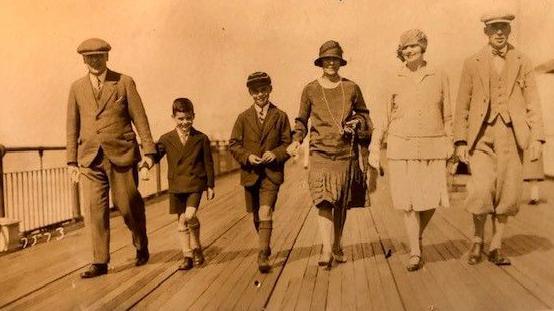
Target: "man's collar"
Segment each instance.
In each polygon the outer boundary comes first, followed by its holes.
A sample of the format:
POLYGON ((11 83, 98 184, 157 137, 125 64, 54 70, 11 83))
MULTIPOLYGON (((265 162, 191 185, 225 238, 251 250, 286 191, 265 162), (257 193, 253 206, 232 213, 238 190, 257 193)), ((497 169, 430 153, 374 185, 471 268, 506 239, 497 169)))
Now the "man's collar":
POLYGON ((106 69, 102 74, 98 75, 98 76, 93 74, 89 72, 89 76, 91 80, 91 81, 95 82, 99 79, 101 82, 102 84, 105 80, 107 75, 108 69, 106 69))
MULTIPOLYGON (((505 56, 508 50, 508 44, 506 44, 502 49, 498 50, 501 54, 505 56)), ((493 49, 496 49, 491 45, 490 44, 488 45, 490 53, 492 54, 493 49)))

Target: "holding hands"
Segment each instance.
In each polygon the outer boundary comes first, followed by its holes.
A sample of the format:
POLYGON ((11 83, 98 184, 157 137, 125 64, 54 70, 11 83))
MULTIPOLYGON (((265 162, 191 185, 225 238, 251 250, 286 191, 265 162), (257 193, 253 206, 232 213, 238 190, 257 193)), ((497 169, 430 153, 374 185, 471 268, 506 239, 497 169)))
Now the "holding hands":
POLYGON ((148 155, 147 154, 139 164, 139 173, 141 180, 148 181, 150 178, 149 170, 153 167, 154 163, 154 161, 152 157, 148 155))

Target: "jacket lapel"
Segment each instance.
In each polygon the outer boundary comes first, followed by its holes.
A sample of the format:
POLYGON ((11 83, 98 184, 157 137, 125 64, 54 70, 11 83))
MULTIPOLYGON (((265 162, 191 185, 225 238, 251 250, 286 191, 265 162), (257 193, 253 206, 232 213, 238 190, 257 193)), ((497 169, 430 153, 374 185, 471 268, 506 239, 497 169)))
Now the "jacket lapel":
POLYGON ((252 105, 246 114, 246 118, 248 123, 250 123, 251 127, 253 128, 255 133, 257 137, 261 137, 261 129, 257 115, 257 113, 253 105, 252 105))
POLYGON ((481 82, 484 90, 487 97, 490 97, 490 92, 489 88, 490 80, 490 52, 488 46, 482 49, 480 53, 477 55, 476 60, 479 64, 478 65, 478 69, 481 82))
POLYGON ((93 105, 93 111, 97 110, 98 106, 97 100, 94 94, 93 87, 90 81, 88 74, 82 79, 82 80, 79 87, 85 95, 85 98, 90 99, 88 98, 92 99, 90 101, 91 105, 93 105))
POLYGON ((275 106, 271 103, 268 104, 270 105, 268 108, 267 114, 264 120, 262 132, 261 137, 261 142, 265 139, 275 123, 275 118, 277 118, 277 112, 275 106))
POLYGON ((100 99, 98 100, 98 104, 97 115, 101 113, 103 111, 107 104, 108 100, 112 97, 115 92, 118 81, 118 77, 112 71, 108 69, 104 83, 101 91, 102 93, 100 99))
POLYGON ((504 75, 505 73, 505 78, 508 94, 511 94, 511 90, 512 90, 518 74, 521 66, 521 62, 520 55, 514 50, 513 46, 509 45, 508 50, 506 56, 505 70, 504 75))

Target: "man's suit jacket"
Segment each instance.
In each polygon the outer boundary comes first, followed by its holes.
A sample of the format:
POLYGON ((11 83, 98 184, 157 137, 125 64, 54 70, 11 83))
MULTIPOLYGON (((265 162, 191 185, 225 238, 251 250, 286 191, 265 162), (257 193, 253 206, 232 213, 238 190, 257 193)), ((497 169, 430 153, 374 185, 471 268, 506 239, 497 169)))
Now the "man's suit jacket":
MULTIPOLYGON (((509 44, 505 58, 506 84, 508 91, 507 105, 518 146, 522 149, 526 149, 530 142, 535 140, 544 141, 544 130, 538 94, 532 66, 527 57, 509 44)), ((478 53, 466 60, 464 64, 457 98, 454 127, 454 142, 466 142, 469 150, 473 150, 480 130, 485 120, 490 103, 490 68, 491 55, 490 48, 487 46, 478 53)))
POLYGON ((284 164, 289 157, 286 151, 286 149, 291 142, 291 131, 288 116, 274 105, 269 103, 267 114, 264 120, 263 125, 259 122, 255 108, 252 106, 239 115, 234 125, 229 144, 230 150, 233 156, 241 165, 241 185, 246 186, 251 186, 255 184, 261 176, 266 176, 274 183, 279 185, 283 183, 284 179, 284 164), (273 162, 256 166, 252 166, 248 161, 248 156, 252 154, 262 157, 264 151, 270 151, 274 153, 277 158, 273 162))
POLYGON ((100 147, 104 154, 114 165, 124 167, 136 164, 141 158, 136 137, 131 124, 133 123, 140 137, 145 155, 156 153, 144 107, 134 82, 129 76, 108 70, 101 92, 100 99, 96 98, 88 75, 74 82, 71 87, 68 101, 67 120, 67 164, 78 164, 85 167, 89 167, 97 154, 100 147))
POLYGON ((203 192, 207 187, 214 188, 214 164, 211 151, 209 138, 201 132, 191 128, 188 138, 184 145, 181 141, 176 129, 162 135, 158 142, 157 147, 158 152, 155 157, 156 162, 159 162, 164 155, 167 155, 169 192, 175 193, 203 192))

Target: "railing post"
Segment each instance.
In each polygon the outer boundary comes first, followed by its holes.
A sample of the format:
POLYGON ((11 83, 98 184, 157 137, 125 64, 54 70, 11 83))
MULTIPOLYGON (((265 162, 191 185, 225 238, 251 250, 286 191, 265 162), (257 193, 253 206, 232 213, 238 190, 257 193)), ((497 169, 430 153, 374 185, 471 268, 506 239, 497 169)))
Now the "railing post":
POLYGON ((5 209, 3 185, 3 158, 6 152, 6 150, 5 146, 0 144, 0 217, 5 217, 5 209))
POLYGON ((155 165, 156 183, 156 196, 160 195, 161 191, 161 162, 155 165))

